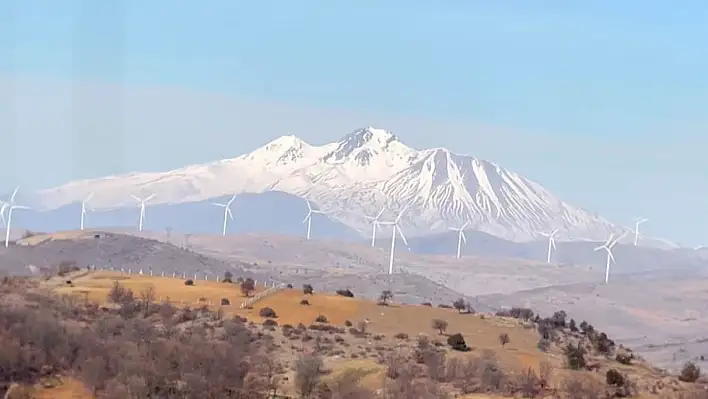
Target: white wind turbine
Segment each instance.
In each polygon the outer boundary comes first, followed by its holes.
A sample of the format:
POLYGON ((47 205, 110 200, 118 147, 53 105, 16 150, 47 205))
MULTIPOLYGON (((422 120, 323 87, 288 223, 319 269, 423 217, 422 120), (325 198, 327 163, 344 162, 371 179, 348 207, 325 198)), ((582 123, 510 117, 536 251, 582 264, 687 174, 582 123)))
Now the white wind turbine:
POLYGON ((93 197, 93 193, 89 193, 87 197, 82 201, 81 206, 81 207, 80 230, 84 231, 84 226, 85 216, 87 212, 86 207, 86 203, 93 197))
POLYGON ((311 206, 310 202, 306 201, 308 209, 308 213, 303 221, 303 223, 307 222, 307 234, 306 239, 310 241, 311 233, 312 215, 315 214, 324 214, 326 213, 318 210, 314 210, 311 206))
POLYGON ((0 207, 0 220, 2 223, 2 227, 5 228, 6 226, 5 212, 9 205, 8 203, 0 201, 2 204, 0 207))
POLYGON ((548 240, 547 259, 547 263, 551 264, 551 261, 552 251, 556 249, 556 246, 554 238, 555 234, 557 234, 558 230, 557 228, 550 233, 538 233, 543 236, 548 237, 549 242, 548 240))
POLYGON ((635 232, 634 230, 635 235, 634 242, 634 246, 637 246, 638 244, 639 232, 639 225, 643 223, 648 221, 648 219, 644 218, 637 218, 635 221, 635 232))
POLYGON ((150 200, 155 197, 155 194, 151 194, 151 195, 143 199, 134 195, 131 195, 135 200, 139 202, 140 211, 140 215, 138 229, 141 232, 143 228, 143 224, 145 217, 146 202, 150 200))
POLYGON ((8 215, 6 224, 6 228, 5 247, 7 248, 9 245, 9 240, 12 218, 12 214, 14 209, 30 209, 29 207, 20 205, 15 205, 14 201, 19 189, 19 186, 14 189, 14 190, 10 198, 9 203, 5 203, 2 208, 8 210, 8 215))
POLYGON ((213 205, 224 208, 223 224, 222 231, 222 235, 224 236, 226 235, 228 219, 229 217, 232 221, 233 219, 233 215, 230 208, 231 204, 232 204, 236 197, 235 193, 231 198, 226 204, 216 203, 212 203, 213 205))
POLYGON ((605 278, 605 284, 608 284, 609 278, 610 266, 611 262, 616 263, 613 255, 611 251, 614 246, 628 233, 626 232, 613 241, 614 234, 610 234, 608 240, 602 245, 595 248, 594 251, 597 251, 603 249, 607 252, 607 258, 605 278))
POLYGON ((377 228, 379 225, 379 219, 385 210, 384 206, 379 213, 374 217, 368 216, 366 216, 366 218, 372 221, 372 239, 371 246, 375 248, 375 241, 377 228))
POLYGON ((461 259, 461 249, 463 240, 466 244, 466 237, 464 233, 464 229, 471 223, 468 221, 464 223, 462 227, 458 228, 449 228, 450 230, 458 232, 458 236, 457 251, 456 255, 457 259, 461 259))
POLYGON ((390 254, 389 271, 389 275, 393 274, 393 268, 395 247, 397 232, 403 240, 406 246, 408 246, 407 241, 400 228, 398 224, 403 214, 407 210, 408 206, 405 206, 400 212, 396 219, 392 222, 378 222, 379 225, 388 225, 392 226, 392 236, 390 254))

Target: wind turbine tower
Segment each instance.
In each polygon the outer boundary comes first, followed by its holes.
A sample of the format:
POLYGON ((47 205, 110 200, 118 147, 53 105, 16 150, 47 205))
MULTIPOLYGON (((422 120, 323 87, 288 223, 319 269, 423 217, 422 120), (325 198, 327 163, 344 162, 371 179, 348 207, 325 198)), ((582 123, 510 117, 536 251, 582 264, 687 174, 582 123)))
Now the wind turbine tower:
POLYGON ((226 204, 217 203, 213 203, 213 205, 224 208, 223 224, 222 229, 222 235, 224 236, 226 235, 228 219, 229 217, 232 221, 233 220, 233 216, 230 207, 236 197, 235 193, 226 204))
POLYGON ((375 217, 367 216, 365 217, 368 219, 372 221, 372 240, 371 244, 372 248, 375 247, 375 243, 377 227, 379 226, 379 219, 385 210, 385 207, 381 209, 381 210, 375 217))
POLYGON ((450 230, 459 232, 458 233, 457 251, 456 255, 457 259, 461 259, 461 254, 462 242, 466 243, 466 237, 464 233, 464 229, 471 223, 468 221, 464 223, 462 227, 458 228, 449 228, 450 230))
POLYGON ((2 205, 0 207, 0 220, 2 223, 2 227, 4 228, 6 227, 6 223, 5 212, 9 206, 9 203, 3 202, 2 201, 2 205))
POLYGON ((311 227, 312 215, 315 214, 324 214, 326 213, 318 210, 314 210, 311 206, 310 202, 306 201, 308 209, 308 213, 303 221, 303 223, 307 222, 307 234, 306 239, 310 241, 311 233, 311 227))
POLYGON ((146 204, 147 202, 155 197, 155 194, 151 194, 151 195, 143 199, 140 198, 134 195, 131 195, 135 200, 139 202, 140 212, 138 231, 141 232, 143 228, 143 223, 145 218, 145 214, 146 204))
POLYGON ((83 231, 84 229, 85 216, 87 212, 86 207, 86 203, 93 197, 93 193, 89 193, 87 197, 82 201, 81 206, 81 207, 80 230, 83 231))
POLYGON ((594 251, 597 251, 603 249, 607 252, 607 257, 605 279, 605 284, 607 284, 609 280, 610 267, 611 263, 616 263, 613 255, 611 249, 628 233, 626 232, 617 238, 618 239, 613 240, 615 234, 610 234, 608 240, 602 245, 595 248, 594 251))
POLYGON ((543 236, 548 237, 547 261, 550 265, 551 261, 552 251, 556 249, 556 246, 554 238, 555 234, 557 234, 558 230, 557 228, 550 233, 539 233, 543 236))
POLYGON ((16 205, 14 201, 19 189, 19 186, 14 189, 14 190, 10 198, 9 203, 3 205, 3 209, 7 209, 8 213, 6 227, 5 248, 9 247, 9 239, 11 227, 13 210, 18 209, 30 209, 29 207, 20 205, 16 205))
POLYGON ((397 217, 393 222, 379 222, 378 225, 388 225, 392 226, 392 236, 390 254, 389 271, 389 275, 393 274, 393 270, 395 247, 397 232, 398 234, 404 242, 407 247, 408 245, 407 241, 400 228, 398 224, 402 216, 408 207, 406 205, 401 211, 397 217))
POLYGON ((639 233, 639 225, 643 223, 648 221, 648 219, 644 218, 637 218, 635 221, 635 229, 634 234, 635 232, 634 242, 634 246, 636 246, 638 245, 639 233))

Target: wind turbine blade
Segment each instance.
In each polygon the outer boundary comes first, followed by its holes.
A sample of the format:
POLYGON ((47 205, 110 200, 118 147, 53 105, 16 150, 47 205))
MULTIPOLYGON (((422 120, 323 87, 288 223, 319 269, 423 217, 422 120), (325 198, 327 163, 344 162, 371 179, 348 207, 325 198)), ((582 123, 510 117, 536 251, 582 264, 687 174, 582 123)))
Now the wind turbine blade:
POLYGON ((311 217, 312 213, 311 209, 307 214, 305 218, 303 219, 302 223, 308 222, 306 221, 311 217))
POLYGON ((87 202, 92 199, 94 195, 93 192, 90 192, 86 198, 85 198, 84 202, 87 202))
POLYGON ((233 202, 235 199, 237 195, 235 193, 229 200, 227 203, 227 206, 230 206, 233 202))
POLYGON ((235 219, 234 218, 231 210, 229 207, 225 207, 227 213, 231 220, 235 219))
POLYGON ((380 212, 376 215, 375 219, 376 219, 380 218, 383 213, 384 213, 385 209, 385 207, 383 207, 380 212))
POLYGON ((461 230, 464 230, 468 225, 469 227, 470 221, 466 221, 461 228, 461 230))
POLYGON ((409 245, 402 231, 398 225, 396 224, 394 224, 394 229, 396 229, 406 246, 409 247, 409 245))
POLYGON ((27 206, 18 205, 14 205, 10 208, 11 210, 18 209, 24 209, 26 210, 31 209, 31 208, 27 206))
POLYGON ((464 233, 465 232, 461 230, 460 233, 462 239, 465 243, 467 242, 466 237, 464 233))
POLYGON ((143 200, 135 195, 131 194, 131 197, 137 201, 139 202, 143 202, 141 201, 143 200))
POLYGON ((308 201, 310 200, 306 201, 307 206, 309 211, 312 212, 312 208, 310 202, 308 201))
POLYGON ((16 186, 10 198, 10 203, 13 203, 17 194, 19 190, 19 186, 16 186))
POLYGON ((599 246, 595 248, 594 247, 594 251, 598 251, 598 250, 606 248, 604 245, 600 245, 602 246, 599 246))
POLYGON ((614 237, 614 235, 615 234, 611 233, 607 241, 604 245, 604 246, 608 246, 612 241, 614 237))
POLYGON ((146 202, 152 199, 156 196, 155 194, 151 194, 151 195, 144 199, 144 202, 146 202))
POLYGON ((224 204, 216 203, 212 202, 211 204, 215 206, 222 207, 226 207, 228 206, 224 204))
POLYGON ((550 242, 553 249, 555 250, 556 248, 555 240, 551 237, 550 242))
POLYGON ((553 236, 560 230, 558 229, 554 229, 551 233, 550 235, 553 236))
POLYGON ((608 249, 607 251, 608 255, 612 261, 613 263, 617 263, 616 262, 612 253, 611 250, 608 249))

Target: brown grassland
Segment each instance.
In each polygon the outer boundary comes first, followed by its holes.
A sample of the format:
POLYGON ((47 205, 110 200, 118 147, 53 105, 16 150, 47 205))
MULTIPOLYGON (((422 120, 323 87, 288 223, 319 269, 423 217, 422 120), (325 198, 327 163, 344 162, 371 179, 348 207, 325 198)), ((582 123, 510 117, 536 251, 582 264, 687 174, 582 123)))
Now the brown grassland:
MULTIPOLYGON (((116 320, 124 332, 130 322, 136 330, 143 328, 143 320, 149 320, 158 332, 143 333, 162 340, 169 338, 191 340, 203 344, 208 340, 222 340, 232 345, 243 344, 227 336, 248 335, 258 348, 243 357, 258 359, 245 369, 239 390, 179 393, 155 392, 157 383, 135 382, 136 376, 121 377, 117 371, 106 372, 112 383, 141 387, 122 391, 128 397, 172 398, 213 397, 256 398, 263 397, 356 398, 420 398, 565 397, 570 398, 631 397, 707 397, 697 383, 682 382, 655 369, 634 357, 630 364, 622 364, 613 357, 620 349, 605 353, 595 353, 586 334, 562 326, 550 332, 541 332, 543 321, 478 313, 439 307, 397 304, 394 298, 384 304, 326 293, 304 294, 300 288, 285 289, 260 299, 249 309, 239 308, 245 298, 238 283, 196 281, 194 286, 186 286, 181 279, 128 275, 111 272, 91 272, 67 282, 22 283, 22 294, 51 296, 69 319, 75 318, 81 326, 106 324, 101 318, 116 320), (581 367, 570 367, 567 344, 580 343, 588 348, 581 367), (135 306, 109 299, 116 284, 133 292, 135 306), (463 350, 454 350, 448 339, 458 332, 464 339, 463 350), (540 335, 550 334, 548 350, 539 349, 540 335), (608 373, 620 375, 623 381, 608 384, 608 373), (276 317, 260 317, 262 308, 271 308, 276 317), (147 310, 142 300, 153 301, 159 309, 147 310), (433 328, 433 319, 438 321, 443 331, 433 328), (221 298, 227 298, 231 305, 221 306, 221 298)), ((35 398, 114 398, 106 392, 110 386, 77 365, 23 382, 14 390, 35 398)), ((189 375, 194 369, 186 369, 179 384, 192 385, 189 375)), ((6 282, 6 292, 17 296, 16 283, 6 282)), ((218 370, 210 370, 215 385, 223 379, 218 370)), ((186 362, 199 354, 191 354, 181 361, 186 362)), ((36 308, 28 304, 27 312, 36 308)), ((214 364, 216 368, 229 366, 214 364)))

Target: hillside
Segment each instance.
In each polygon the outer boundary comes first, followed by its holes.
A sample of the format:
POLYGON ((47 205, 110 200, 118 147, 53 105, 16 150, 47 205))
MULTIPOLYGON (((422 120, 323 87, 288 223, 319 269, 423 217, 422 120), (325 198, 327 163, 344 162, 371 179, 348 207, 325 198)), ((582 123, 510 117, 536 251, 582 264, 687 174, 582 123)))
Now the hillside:
MULTIPOLYGON (((47 355, 33 359, 45 363, 40 374, 32 364, 14 363, 11 367, 18 394, 22 389, 32 397, 139 398, 156 389, 166 398, 265 398, 268 391, 289 397, 310 391, 324 398, 440 398, 482 394, 503 397, 565 397, 614 395, 648 397, 694 392, 702 386, 679 381, 674 377, 664 375, 637 358, 624 365, 616 360, 613 353, 632 355, 627 349, 606 349, 612 344, 597 331, 576 332, 564 315, 525 321, 528 314, 494 315, 399 303, 395 295, 384 306, 364 300, 318 292, 308 295, 297 289, 279 290, 253 304, 253 309, 242 309, 237 305, 244 298, 234 283, 197 284, 172 290, 173 278, 133 276, 104 272, 81 272, 58 279, 53 277, 43 282, 16 279, 2 281, 3 298, 0 302, 0 339, 15 340, 22 331, 42 331, 46 339, 62 340, 68 345, 35 346, 31 338, 18 348, 47 355), (563 348, 576 341, 590 352, 567 357, 563 348), (66 363, 61 361, 63 352, 74 345, 80 357, 66 363), (206 298, 215 295, 231 300, 225 307, 206 298), (194 368, 189 359, 201 359, 201 368, 194 368), (270 308, 274 314, 260 317, 262 308, 270 308), (449 340, 458 332, 465 343, 449 340), (137 290, 135 299, 126 294, 126 289, 137 290), (611 384, 606 383, 608 371, 612 375, 611 384), (54 290, 60 297, 46 296, 54 290), (84 329, 71 328, 79 322, 84 329), (101 357, 110 348, 111 356, 101 357), (176 360, 177 369, 168 365, 176 360)), ((12 359, 15 353, 2 346, 0 359, 12 359)))
MULTIPOLYGON (((130 195, 144 198, 154 195, 150 202, 152 206, 163 204, 196 203, 236 194, 278 191, 312 201, 318 208, 330 212, 341 222, 361 233, 369 232, 371 225, 366 216, 374 216, 384 207, 383 221, 393 219, 407 205, 411 206, 402 218, 402 224, 413 236, 444 231, 471 221, 474 229, 515 241, 524 241, 539 237, 539 232, 560 229, 557 240, 574 240, 583 239, 604 240, 610 232, 618 233, 627 230, 593 213, 563 202, 541 185, 490 161, 456 153, 442 148, 417 150, 405 145, 396 135, 381 129, 370 127, 356 130, 329 144, 313 146, 293 136, 282 136, 247 154, 202 165, 192 165, 166 172, 135 172, 123 175, 71 182, 61 186, 23 195, 19 200, 33 204, 37 209, 51 210, 74 204, 75 207, 90 196, 89 207, 95 209, 135 208, 139 205, 130 195)), ((271 209, 281 217, 299 212, 292 208, 271 209)), ((652 240, 645 238, 641 244, 652 245, 652 240)))

